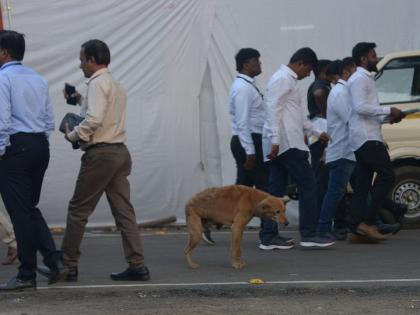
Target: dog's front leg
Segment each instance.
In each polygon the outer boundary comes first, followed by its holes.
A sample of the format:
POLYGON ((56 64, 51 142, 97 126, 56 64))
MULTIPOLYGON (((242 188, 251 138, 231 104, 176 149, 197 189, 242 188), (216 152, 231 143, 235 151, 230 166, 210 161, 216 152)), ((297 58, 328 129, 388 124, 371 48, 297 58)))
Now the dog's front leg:
POLYGON ((243 231, 245 227, 246 223, 240 222, 234 222, 231 227, 232 233, 231 254, 231 259, 232 267, 236 269, 240 269, 244 267, 245 266, 245 262, 241 260, 242 252, 242 247, 243 231))

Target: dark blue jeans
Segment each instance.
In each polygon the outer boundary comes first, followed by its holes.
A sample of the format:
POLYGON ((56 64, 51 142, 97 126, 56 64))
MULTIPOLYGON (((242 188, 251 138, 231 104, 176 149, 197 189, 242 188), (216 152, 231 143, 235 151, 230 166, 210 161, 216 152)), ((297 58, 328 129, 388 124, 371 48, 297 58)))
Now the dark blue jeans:
POLYGON ((321 233, 326 232, 330 232, 332 227, 332 221, 335 215, 337 208, 346 192, 347 185, 350 179, 356 164, 356 162, 346 159, 340 159, 326 164, 329 169, 329 174, 328 189, 324 197, 323 201, 317 230, 321 233))
MULTIPOLYGON (((308 159, 310 154, 306 151, 299 150, 294 148, 288 150, 280 155, 274 160, 270 162, 269 189, 269 193, 274 196, 280 197, 284 197, 287 181, 288 173, 296 183, 299 194, 299 230, 302 237, 307 237, 315 235, 319 213, 317 209, 316 186, 314 175, 308 159)), ((268 242, 274 237, 278 235, 278 227, 275 221, 265 218, 262 222, 262 229, 260 233, 260 238, 262 242, 268 242)))
POLYGON ((18 254, 18 258, 20 262, 18 277, 23 280, 30 280, 36 277, 35 271, 37 263, 37 250, 39 250, 43 256, 45 264, 51 268, 55 267, 60 254, 56 249, 54 241, 46 223, 40 211, 37 207, 39 201, 43 179, 49 162, 49 144, 44 134, 36 134, 18 133, 10 137, 11 145, 7 148, 6 152, 0 161, 0 193, 7 211, 9 213, 16 237, 18 254))

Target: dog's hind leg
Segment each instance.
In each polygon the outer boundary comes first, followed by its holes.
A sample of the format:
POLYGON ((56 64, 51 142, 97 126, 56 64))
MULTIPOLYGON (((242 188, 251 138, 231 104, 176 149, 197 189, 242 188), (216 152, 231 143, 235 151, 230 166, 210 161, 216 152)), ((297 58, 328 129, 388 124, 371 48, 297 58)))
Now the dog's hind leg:
POLYGON ((187 216, 186 218, 189 237, 188 242, 184 250, 184 254, 185 254, 188 265, 192 268, 197 268, 200 266, 192 261, 192 251, 197 245, 200 241, 203 228, 201 218, 194 212, 192 208, 187 208, 186 214, 187 216))

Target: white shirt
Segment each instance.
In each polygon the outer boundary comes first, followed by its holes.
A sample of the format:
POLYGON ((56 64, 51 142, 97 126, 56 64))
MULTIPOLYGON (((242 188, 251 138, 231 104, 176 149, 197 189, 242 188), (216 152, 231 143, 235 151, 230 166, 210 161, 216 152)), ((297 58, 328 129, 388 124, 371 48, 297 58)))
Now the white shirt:
POLYGON ((271 77, 267 85, 265 97, 265 102, 267 110, 267 114, 263 131, 263 149, 265 158, 270 153, 272 144, 279 144, 279 155, 292 148, 296 148, 305 151, 310 151, 304 141, 304 135, 310 136, 314 135, 319 137, 322 132, 313 126, 305 114, 305 110, 301 102, 300 96, 297 85, 297 76, 295 72, 286 65, 282 65, 278 71, 271 77))
POLYGON ((349 122, 352 111, 351 102, 347 82, 341 79, 340 79, 330 92, 327 101, 327 133, 331 136, 331 141, 328 146, 328 149, 326 153, 326 163, 332 162, 341 159, 345 159, 355 161, 355 157, 349 143, 349 122))
POLYGON ((348 81, 348 85, 351 97, 352 111, 350 122, 350 144, 354 152, 361 147, 366 141, 377 141, 384 142, 381 129, 384 118, 390 114, 390 106, 381 106, 379 103, 377 91, 375 86, 374 75, 361 67, 357 67, 357 71, 352 75, 348 81))
POLYGON ((251 135, 253 133, 262 134, 262 130, 265 117, 265 110, 262 96, 255 85, 255 79, 243 74, 238 74, 236 78, 233 82, 230 90, 228 103, 229 107, 229 111, 232 121, 232 135, 237 135, 247 155, 255 154, 254 144, 251 135))

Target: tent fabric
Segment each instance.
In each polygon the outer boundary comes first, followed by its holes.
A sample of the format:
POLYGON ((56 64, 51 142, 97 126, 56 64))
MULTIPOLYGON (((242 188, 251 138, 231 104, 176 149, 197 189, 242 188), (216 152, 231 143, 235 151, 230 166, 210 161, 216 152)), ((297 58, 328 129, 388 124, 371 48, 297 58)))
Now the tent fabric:
MULTIPOLYGON (((65 82, 73 83, 83 95, 85 85, 78 59, 80 46, 84 41, 95 38, 103 40, 109 45, 112 57, 110 69, 126 90, 128 99, 127 120, 127 144, 133 157, 133 170, 130 177, 132 201, 139 220, 153 219, 176 214, 181 223, 184 219, 184 205, 193 194, 206 187, 232 184, 235 179, 235 167, 229 146, 231 134, 227 103, 228 90, 235 75, 234 55, 241 47, 253 47, 260 50, 263 70, 257 81, 262 90, 270 75, 276 71, 281 63, 286 63, 295 50, 304 46, 311 46, 320 57, 334 59, 350 55, 352 46, 359 41, 375 41, 379 54, 402 50, 420 49, 420 21, 415 14, 420 11, 420 2, 413 0, 403 0, 397 3, 391 0, 371 0, 360 3, 332 0, 315 1, 311 0, 129 0, 30 0, 2 0, 3 8, 10 8, 9 12, 2 11, 5 28, 10 28, 26 34, 27 48, 24 63, 38 71, 49 81, 57 125, 66 112, 81 110, 65 104, 61 93, 65 82)), ((81 151, 73 151, 57 130, 51 137, 51 159, 44 183, 40 205, 49 224, 64 224, 69 200, 72 196, 80 162, 81 151)), ((89 223, 111 223, 112 218, 106 201, 103 197, 89 223)), ((307 79, 300 84, 303 96, 311 79, 307 79)))

